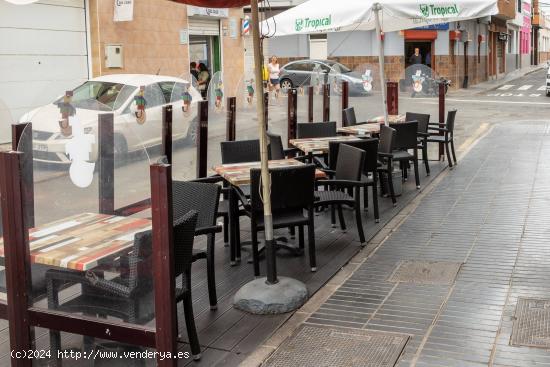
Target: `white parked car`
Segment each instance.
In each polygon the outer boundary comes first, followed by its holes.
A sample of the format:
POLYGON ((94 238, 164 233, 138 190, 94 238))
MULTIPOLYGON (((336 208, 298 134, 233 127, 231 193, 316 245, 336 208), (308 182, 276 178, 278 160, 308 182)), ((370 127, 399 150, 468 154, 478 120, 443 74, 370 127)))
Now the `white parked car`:
MULTIPOLYGON (((196 111, 195 104, 202 99, 200 93, 191 86, 188 81, 179 78, 167 76, 128 74, 114 74, 91 79, 74 89, 70 98, 71 121, 77 121, 82 124, 85 134, 93 134, 95 138, 90 157, 91 162, 97 158, 97 137, 98 115, 110 112, 114 113, 115 154, 124 154, 160 144, 162 139, 162 108, 170 103, 173 107, 173 139, 187 138, 194 143, 196 136, 197 117, 195 112, 184 112, 182 95, 187 89, 191 105, 187 111, 196 111), (143 96, 145 103, 145 119, 138 119, 136 115, 140 112, 135 96, 143 96)), ((20 122, 33 122, 33 156, 36 161, 61 164, 69 164, 70 160, 66 152, 66 143, 72 138, 70 130, 63 131, 60 120, 64 120, 61 112, 65 96, 62 96, 52 103, 30 111, 21 117, 20 122)))

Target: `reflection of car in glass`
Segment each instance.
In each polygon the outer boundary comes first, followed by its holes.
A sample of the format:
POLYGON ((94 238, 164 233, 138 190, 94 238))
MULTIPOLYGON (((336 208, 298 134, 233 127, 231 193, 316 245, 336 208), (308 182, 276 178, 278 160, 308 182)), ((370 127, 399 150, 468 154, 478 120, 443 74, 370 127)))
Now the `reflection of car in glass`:
POLYGON ((323 83, 328 83, 330 78, 334 78, 337 82, 346 81, 349 83, 349 91, 350 95, 360 95, 368 93, 363 86, 363 82, 362 75, 337 62, 328 60, 300 60, 288 63, 281 68, 280 79, 281 87, 284 91, 294 87, 309 85, 319 72, 322 74, 323 83))
MULTIPOLYGON (((90 160, 95 160, 97 153, 97 127, 99 114, 113 112, 114 116, 114 152, 121 155, 161 143, 162 115, 162 108, 169 104, 173 105, 173 139, 187 138, 194 143, 196 136, 196 115, 183 111, 184 91, 188 89, 194 103, 201 99, 200 94, 183 79, 166 76, 126 74, 119 74, 94 78, 75 88, 70 99, 71 119, 76 119, 84 126, 84 133, 96 135, 90 160), (145 121, 135 117, 140 113, 135 102, 142 96, 145 101, 145 121), (141 86, 145 87, 142 91, 141 86)), ((61 132, 60 123, 65 95, 52 103, 30 111, 21 117, 20 122, 33 122, 33 155, 35 160, 51 163, 67 164, 71 162, 66 154, 66 143, 71 137, 61 132)))

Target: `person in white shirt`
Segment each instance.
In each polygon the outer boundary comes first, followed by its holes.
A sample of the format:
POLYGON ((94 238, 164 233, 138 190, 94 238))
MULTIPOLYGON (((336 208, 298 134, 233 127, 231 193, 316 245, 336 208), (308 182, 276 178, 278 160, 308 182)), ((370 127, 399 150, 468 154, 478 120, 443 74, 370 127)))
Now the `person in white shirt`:
POLYGON ((269 90, 270 92, 275 91, 275 98, 278 98, 280 89, 280 68, 279 64, 275 55, 273 55, 270 60, 270 62, 267 67, 268 68, 269 76, 269 90))

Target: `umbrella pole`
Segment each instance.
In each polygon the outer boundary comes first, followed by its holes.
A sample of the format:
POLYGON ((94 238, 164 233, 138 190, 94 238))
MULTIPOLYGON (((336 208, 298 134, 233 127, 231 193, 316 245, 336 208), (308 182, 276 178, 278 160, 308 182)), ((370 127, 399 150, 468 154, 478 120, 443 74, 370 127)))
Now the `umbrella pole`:
POLYGON ((379 3, 375 3, 373 8, 375 15, 376 30, 376 34, 379 39, 379 68, 381 88, 382 96, 383 100, 384 116, 384 122, 387 127, 388 124, 387 100, 386 91, 386 87, 385 82, 386 80, 384 66, 384 41, 381 32, 382 32, 381 27, 379 13, 382 7, 379 3))
POLYGON ((257 112, 257 117, 259 125, 261 160, 262 193, 264 212, 264 226, 266 245, 267 278, 258 278, 246 284, 235 294, 233 303, 235 308, 254 314, 276 314, 290 312, 302 306, 308 298, 308 292, 305 284, 292 278, 282 277, 278 278, 276 272, 276 263, 273 237, 273 224, 270 194, 271 181, 268 166, 268 150, 265 122, 262 75, 262 61, 260 47, 258 0, 251 0, 251 22, 255 68, 255 76, 257 112))
POLYGON ((255 84, 257 92, 256 105, 259 131, 261 158, 261 182, 264 216, 264 224, 266 248, 267 276, 267 283, 272 284, 277 283, 276 262, 273 245, 273 226, 270 194, 271 180, 268 167, 268 149, 266 133, 265 112, 265 107, 263 96, 263 88, 262 67, 263 61, 260 48, 259 19, 258 5, 257 1, 251 1, 251 23, 253 42, 253 48, 255 67, 255 84))

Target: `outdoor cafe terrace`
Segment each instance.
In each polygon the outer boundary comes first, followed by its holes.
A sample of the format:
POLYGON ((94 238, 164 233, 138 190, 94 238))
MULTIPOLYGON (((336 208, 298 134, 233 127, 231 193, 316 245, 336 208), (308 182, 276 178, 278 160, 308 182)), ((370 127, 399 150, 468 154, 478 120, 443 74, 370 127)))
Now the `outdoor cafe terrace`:
MULTIPOLYGON (((97 151, 90 148, 89 129, 74 120, 69 133, 62 124, 58 135, 67 134, 69 165, 52 159, 52 154, 64 154, 64 150, 44 149, 37 143, 43 132, 26 123, 13 126, 13 151, 1 153, 2 184, 3 258, 2 284, 5 294, 0 310, 5 320, 0 364, 9 364, 14 341, 32 341, 32 348, 51 352, 48 363, 55 364, 59 352, 159 350, 159 333, 164 325, 178 325, 164 347, 190 353, 178 364, 238 365, 291 317, 292 313, 262 315, 243 312, 233 305, 235 293, 258 275, 265 276, 269 267, 262 247, 263 229, 258 227, 259 255, 250 250, 250 243, 255 237, 250 218, 258 204, 257 184, 251 169, 259 167, 259 142, 253 107, 244 100, 229 97, 220 107, 213 100, 196 103, 187 110, 176 103, 163 107, 158 125, 146 122, 158 118, 150 112, 126 129, 128 154, 120 154, 116 118, 108 112, 101 114, 92 131, 97 132, 97 151), (21 330, 9 330, 8 315, 14 315, 16 308, 29 315, 21 330), (182 138, 181 121, 198 121, 195 139, 182 138), (30 286, 28 294, 15 291, 24 288, 27 280, 30 286), (187 337, 195 324, 197 339, 187 337), (144 142, 145 133, 157 138, 144 142), (30 277, 25 280, 26 269, 30 269, 30 277)), ((380 94, 350 98, 346 92, 328 99, 329 88, 306 88, 304 95, 297 91, 268 101, 270 167, 284 176, 272 188, 273 206, 292 207, 296 192, 303 192, 298 210, 282 217, 283 223, 275 232, 278 248, 275 260, 278 276, 290 277, 305 283, 310 298, 369 243, 371 239, 447 167, 448 161, 438 161, 440 135, 439 124, 427 126, 428 119, 439 121, 438 105, 419 110, 402 102, 410 113, 390 115, 390 127, 384 127, 380 115, 380 94), (326 186, 331 180, 352 182, 352 186, 326 186), (423 160, 425 143, 430 160, 423 160), (291 181, 295 174, 303 175, 297 182, 291 181)), ((64 365, 80 365, 78 360, 63 359, 64 365)), ((139 362, 155 365, 154 358, 139 362)))

